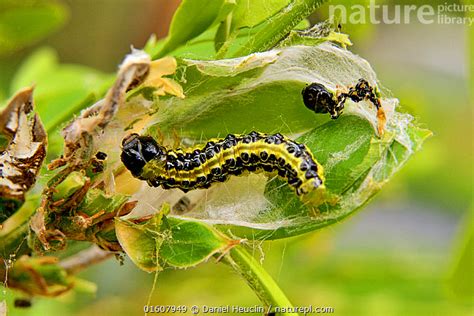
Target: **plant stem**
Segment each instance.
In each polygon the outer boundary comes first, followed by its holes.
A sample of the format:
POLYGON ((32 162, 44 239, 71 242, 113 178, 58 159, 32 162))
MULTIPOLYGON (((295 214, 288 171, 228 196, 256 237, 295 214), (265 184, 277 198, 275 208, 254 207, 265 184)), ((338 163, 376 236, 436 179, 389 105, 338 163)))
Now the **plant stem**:
MULTIPOLYGON (((256 259, 252 256, 241 246, 237 245, 230 250, 229 254, 226 258, 228 262, 246 281, 269 311, 276 306, 280 307, 291 308, 292 304, 291 303, 277 284, 256 259)), ((281 315, 299 315, 296 313, 281 313, 281 315)))
POLYGON ((39 203, 39 195, 29 195, 24 204, 15 213, 2 223, 0 230, 0 259, 8 259, 10 255, 14 255, 17 257, 30 252, 30 250, 26 239, 29 231, 29 224, 28 220, 38 207, 39 203))
POLYGON ((75 274, 87 268, 92 265, 100 263, 114 256, 114 253, 106 251, 101 249, 98 246, 94 245, 82 251, 61 261, 59 265, 66 270, 69 274, 75 274))

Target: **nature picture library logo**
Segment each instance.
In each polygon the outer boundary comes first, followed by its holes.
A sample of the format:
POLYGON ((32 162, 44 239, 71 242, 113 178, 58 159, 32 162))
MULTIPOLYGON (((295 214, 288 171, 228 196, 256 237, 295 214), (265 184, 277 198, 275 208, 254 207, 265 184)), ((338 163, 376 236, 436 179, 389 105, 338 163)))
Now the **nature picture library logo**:
POLYGON ((422 24, 459 24, 471 26, 474 24, 474 4, 458 4, 445 2, 444 4, 436 5, 425 4, 421 5, 399 5, 377 4, 375 0, 371 0, 367 5, 356 4, 349 6, 340 5, 329 5, 329 17, 334 22, 357 24, 364 24, 368 23, 375 24, 409 24, 414 22, 418 22, 422 24))

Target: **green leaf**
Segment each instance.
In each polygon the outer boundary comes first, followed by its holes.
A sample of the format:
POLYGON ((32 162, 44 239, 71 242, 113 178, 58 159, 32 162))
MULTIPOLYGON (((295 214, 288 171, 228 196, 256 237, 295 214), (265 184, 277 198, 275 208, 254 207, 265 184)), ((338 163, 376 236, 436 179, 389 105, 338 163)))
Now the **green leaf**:
MULTIPOLYGON (((213 21, 210 17, 206 27, 202 25, 192 30, 194 34, 187 36, 186 32, 174 35, 175 32, 170 31, 168 37, 164 40, 157 41, 153 38, 146 44, 145 49, 154 59, 163 56, 172 52, 174 56, 208 59, 213 58, 215 54, 225 44, 226 48, 219 52, 219 56, 223 57, 228 50, 235 52, 249 41, 257 34, 263 31, 268 27, 263 22, 285 9, 290 1, 286 0, 272 0, 271 3, 259 4, 257 5, 252 2, 225 0, 219 10, 213 21), (216 22, 220 24, 214 28, 216 22), (185 35, 185 39, 179 39, 185 35)), ((191 15, 186 11, 192 11, 195 4, 191 1, 184 1, 181 6, 187 9, 182 12, 178 9, 173 20, 182 21, 178 17, 178 13, 183 16, 191 15)), ((291 22, 295 29, 299 29, 310 26, 304 16, 295 23, 291 22)), ((189 28, 189 24, 180 23, 176 23, 178 29, 189 28)), ((198 21, 206 16, 201 16, 198 21)), ((288 32, 293 28, 289 27, 288 32)))
POLYGON ((49 73, 54 70, 58 62, 58 58, 56 52, 51 48, 46 48, 46 47, 37 50, 25 59, 16 73, 14 78, 12 80, 10 86, 10 91, 16 91, 21 88, 29 85, 34 84, 38 77, 44 76, 45 73, 49 73))
POLYGON ((229 0, 225 2, 225 10, 221 10, 221 13, 224 13, 224 16, 216 20, 221 21, 219 26, 215 34, 214 43, 214 47, 216 52, 218 52, 222 46, 229 40, 231 29, 232 16, 232 12, 234 9, 236 4, 235 0, 229 0))
POLYGON ((185 78, 183 85, 186 99, 170 98, 156 102, 156 124, 147 131, 152 134, 169 133, 178 129, 182 136, 198 140, 255 130, 269 133, 280 132, 287 135, 304 134, 297 140, 306 144, 324 168, 326 190, 325 194, 305 205, 284 182, 259 175, 244 177, 235 177, 223 185, 214 185, 213 194, 205 194, 205 202, 188 216, 204 222, 212 223, 227 233, 249 239, 284 238, 313 230, 335 223, 363 206, 408 160, 419 148, 430 132, 418 127, 410 115, 397 112, 398 100, 385 97, 380 100, 387 114, 386 132, 382 138, 375 134, 377 123, 376 111, 370 104, 347 102, 345 112, 339 119, 330 121, 327 115, 318 115, 308 110, 303 103, 300 91, 310 82, 319 82, 331 89, 341 86, 348 86, 363 78, 375 86, 377 82, 375 74, 366 61, 346 50, 327 43, 313 47, 301 46, 284 48, 234 59, 212 61, 180 60, 180 71, 174 79, 185 78), (326 201, 322 205, 318 203, 322 197, 326 201))
POLYGON ((117 237, 123 249, 135 264, 141 269, 148 272, 160 270, 164 267, 185 268, 196 266, 227 247, 228 240, 209 226, 195 221, 186 221, 176 218, 163 217, 162 213, 159 213, 150 220, 143 224, 135 224, 130 221, 119 219, 116 220, 116 229, 117 237))
POLYGON ((165 40, 165 39, 158 40, 155 34, 152 34, 144 45, 143 50, 144 51, 151 56, 156 56, 163 47, 165 40))
POLYGON ((217 53, 216 57, 219 59, 224 57, 232 44, 236 44, 235 42, 241 28, 250 28, 258 25, 270 18, 275 14, 288 5, 289 0, 275 0, 265 1, 257 0, 255 1, 237 1, 231 13, 229 13, 225 20, 222 21, 216 33, 215 42, 215 46, 217 53))
MULTIPOLYGON (((220 34, 225 31, 221 22, 220 26, 212 27, 197 37, 190 41, 185 45, 180 47, 173 51, 173 56, 182 58, 203 59, 218 59, 215 52, 216 42, 222 42, 231 34, 220 34)), ((232 34, 233 38, 227 42, 230 51, 235 51, 248 41, 248 39, 263 29, 263 24, 255 27, 241 29, 236 35, 232 34)), ((164 40, 155 41, 157 39, 150 38, 145 47, 145 51, 152 56, 156 55, 158 51, 164 46, 164 40)), ((309 23, 308 20, 304 19, 295 27, 295 30, 305 29, 309 27, 309 23)), ((319 41, 320 43, 324 41, 319 41)))
POLYGON ((307 29, 311 26, 311 22, 306 18, 302 20, 295 26, 294 30, 303 30, 307 29))
POLYGON ((233 12, 232 19, 233 30, 234 29, 245 27, 253 27, 263 22, 281 10, 293 1, 289 0, 254 0, 250 1, 244 0, 237 0, 237 5, 233 12))
POLYGON ((222 251, 227 245, 226 240, 209 226, 203 224, 198 222, 190 221, 185 221, 175 218, 168 218, 167 221, 169 226, 165 232, 170 235, 170 239, 165 239, 160 249, 160 259, 167 265, 179 268, 185 268, 194 266, 206 260, 215 254, 222 251))
POLYGON ((181 135, 196 138, 204 137, 209 138, 218 136, 228 132, 235 133, 249 132, 254 129, 263 132, 271 132, 278 131, 285 134, 290 134, 304 131, 326 122, 329 118, 324 115, 315 115, 304 106, 300 92, 310 82, 321 82, 335 90, 336 85, 345 86, 356 83, 361 78, 365 78, 371 82, 376 82, 375 74, 366 61, 344 49, 326 43, 318 46, 302 46, 285 48, 281 50, 275 50, 239 58, 214 61, 181 60, 178 67, 183 71, 176 75, 175 80, 186 79, 182 83, 186 99, 180 100, 175 98, 159 101, 156 105, 157 111, 156 116, 159 123, 156 127, 163 131, 179 130, 181 135))
POLYGON ((49 48, 42 48, 35 52, 23 62, 12 81, 10 90, 15 91, 26 86, 35 85, 35 100, 37 109, 48 132, 68 121, 83 108, 95 102, 104 92, 112 76, 107 75, 88 67, 69 64, 59 64, 56 52, 49 48))
POLYGON ((157 249, 159 249, 163 238, 147 232, 145 225, 138 225, 122 219, 117 218, 115 221, 115 231, 119 242, 125 252, 135 265, 146 272, 151 272, 163 269, 158 262, 157 249))
POLYGON ((59 2, 51 0, 31 1, 15 1, 9 0, 0 3, 0 55, 4 55, 9 54, 34 43, 42 39, 51 33, 63 26, 67 18, 68 14, 66 7, 59 2))
POLYGON ((315 25, 309 29, 300 30, 296 29, 291 31, 285 39, 281 41, 278 45, 280 47, 290 46, 301 45, 311 46, 320 44, 326 41, 329 41, 340 44, 342 47, 351 46, 352 44, 347 34, 336 32, 334 26, 327 21, 320 23, 315 25))
MULTIPOLYGON (((248 39, 248 42, 243 44, 241 48, 231 55, 235 57, 247 55, 254 52, 261 52, 272 48, 280 41, 303 20, 309 16, 312 12, 324 2, 324 0, 294 0, 276 14, 265 22, 263 28, 253 36, 248 39)), ((249 19, 248 23, 255 22, 249 19)))
POLYGON ((175 14, 171 23, 169 33, 163 47, 153 59, 161 57, 166 55, 173 51, 180 46, 185 44, 189 41, 205 31, 215 22, 219 15, 224 3, 224 0, 206 0, 202 1, 192 0, 183 0, 175 13, 175 14))

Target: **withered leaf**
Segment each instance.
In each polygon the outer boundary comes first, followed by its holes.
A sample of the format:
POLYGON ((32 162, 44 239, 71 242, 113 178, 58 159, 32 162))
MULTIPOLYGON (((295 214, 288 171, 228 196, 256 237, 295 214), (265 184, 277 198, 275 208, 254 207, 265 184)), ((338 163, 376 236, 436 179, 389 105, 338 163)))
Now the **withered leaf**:
POLYGON ((7 139, 7 145, 0 152, 0 196, 3 205, 11 206, 2 209, 2 214, 0 214, 0 220, 9 216, 24 200, 25 193, 33 186, 46 154, 47 140, 46 132, 42 123, 39 117, 33 110, 33 88, 29 87, 21 90, 13 97, 6 107, 0 114, 0 132, 3 137, 7 139))
POLYGON ((94 105, 82 111, 80 115, 64 128, 62 132, 65 142, 65 149, 63 158, 56 160, 48 168, 53 169, 68 163, 72 166, 80 164, 80 162, 90 158, 90 154, 88 150, 92 147, 93 136, 106 127, 117 111, 120 104, 124 103, 126 92, 142 82, 149 70, 149 66, 151 61, 149 55, 139 50, 133 50, 133 52, 127 56, 120 66, 115 83, 109 90, 105 98, 99 101, 94 105))

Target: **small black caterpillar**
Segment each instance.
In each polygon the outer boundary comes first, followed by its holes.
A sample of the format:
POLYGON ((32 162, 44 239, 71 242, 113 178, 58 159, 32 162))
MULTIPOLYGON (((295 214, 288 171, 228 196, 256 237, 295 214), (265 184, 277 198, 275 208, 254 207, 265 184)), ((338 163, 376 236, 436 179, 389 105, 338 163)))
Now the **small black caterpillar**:
POLYGON ((255 132, 243 135, 228 134, 224 139, 214 139, 203 145, 184 151, 180 149, 176 150, 170 150, 158 144, 152 137, 135 134, 130 135, 123 140, 121 159, 125 166, 136 177, 147 182, 151 186, 157 187, 161 185, 165 189, 178 188, 185 192, 201 188, 209 188, 213 183, 226 181, 230 176, 238 176, 245 172, 276 172, 280 177, 284 178, 299 196, 306 194, 318 188, 323 188, 322 166, 317 163, 309 149, 303 144, 299 144, 279 134, 266 134, 255 132))
POLYGON ((360 102, 364 100, 367 100, 374 104, 377 110, 378 126, 379 134, 383 134, 386 119, 385 114, 382 108, 380 98, 380 94, 377 88, 370 85, 366 80, 361 78, 355 86, 350 86, 346 89, 339 88, 334 92, 329 90, 323 85, 319 83, 312 83, 304 88, 302 91, 303 100, 306 107, 316 113, 329 113, 332 119, 337 119, 342 114, 346 100, 349 98, 354 102, 360 102))

